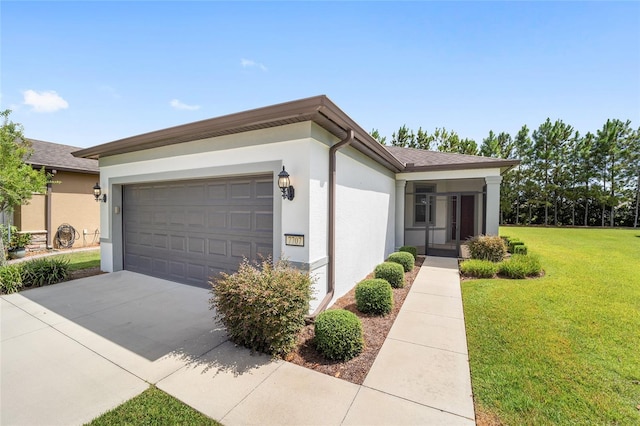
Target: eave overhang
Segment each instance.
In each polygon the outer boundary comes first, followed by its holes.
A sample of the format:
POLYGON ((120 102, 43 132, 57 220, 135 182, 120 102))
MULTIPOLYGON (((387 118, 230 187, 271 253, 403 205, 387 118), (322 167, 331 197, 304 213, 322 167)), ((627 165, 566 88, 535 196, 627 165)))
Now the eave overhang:
POLYGON ((73 152, 76 157, 97 159, 109 156, 128 153, 199 140, 308 121, 314 122, 340 139, 344 138, 348 130, 352 129, 355 134, 354 148, 396 173, 404 170, 405 165, 390 153, 338 107, 325 95, 317 96, 200 121, 151 132, 118 140, 73 152))

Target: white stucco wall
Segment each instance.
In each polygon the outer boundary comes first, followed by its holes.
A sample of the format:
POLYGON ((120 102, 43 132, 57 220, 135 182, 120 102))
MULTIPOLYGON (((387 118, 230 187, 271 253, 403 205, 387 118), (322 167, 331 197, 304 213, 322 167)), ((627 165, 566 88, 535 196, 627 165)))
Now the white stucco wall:
POLYGON ((363 279, 394 250, 395 238, 395 175, 348 146, 338 151, 336 179, 337 183, 336 204, 336 257, 335 298, 345 295, 357 282, 363 279))

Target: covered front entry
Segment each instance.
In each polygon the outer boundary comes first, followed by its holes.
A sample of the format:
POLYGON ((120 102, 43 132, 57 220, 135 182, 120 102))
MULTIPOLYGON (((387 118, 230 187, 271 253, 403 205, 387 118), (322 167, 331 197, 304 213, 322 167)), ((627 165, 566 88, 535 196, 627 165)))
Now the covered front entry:
POLYGON ((469 238, 477 234, 476 229, 482 225, 477 222, 476 209, 476 200, 481 199, 482 193, 469 192, 465 193, 436 193, 427 199, 427 209, 436 212, 446 212, 446 221, 431 221, 426 224, 424 233, 425 237, 424 246, 424 254, 432 256, 458 257, 460 253, 460 246, 469 238))
POLYGON ((243 258, 253 260, 273 254, 273 177, 268 175, 131 184, 123 186, 123 203, 124 269, 183 283, 206 287, 209 278, 223 272, 234 272, 243 258))

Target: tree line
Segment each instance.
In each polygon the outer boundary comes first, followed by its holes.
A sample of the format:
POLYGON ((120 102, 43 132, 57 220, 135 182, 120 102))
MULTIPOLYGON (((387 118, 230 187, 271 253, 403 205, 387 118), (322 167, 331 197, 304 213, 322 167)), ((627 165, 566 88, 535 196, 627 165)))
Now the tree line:
MULTIPOLYGON (((493 133, 492 129, 479 145, 472 139, 460 137, 455 131, 437 127, 431 134, 421 128, 416 132, 403 125, 393 134, 389 145, 506 159, 519 159, 522 163, 504 174, 501 189, 500 224, 522 224, 590 226, 614 226, 638 227, 640 203, 640 128, 633 129, 629 120, 610 119, 598 130, 582 135, 570 125, 560 120, 552 121, 548 119, 532 131, 524 124, 513 138, 508 132, 493 133)), ((387 145, 387 138, 380 135, 377 129, 373 129, 370 134, 383 145, 387 145)))

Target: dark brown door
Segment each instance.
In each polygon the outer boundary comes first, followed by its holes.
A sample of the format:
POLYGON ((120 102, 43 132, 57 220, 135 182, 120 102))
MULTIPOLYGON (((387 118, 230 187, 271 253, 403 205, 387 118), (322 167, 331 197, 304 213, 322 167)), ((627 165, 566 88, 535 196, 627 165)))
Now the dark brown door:
MULTIPOLYGON (((475 198, 473 195, 462 195, 461 197, 460 228, 460 240, 463 241, 474 235, 475 198)), ((456 234, 458 225, 456 221, 457 215, 457 201, 458 197, 453 197, 451 213, 452 215, 451 240, 456 241, 456 234)))

